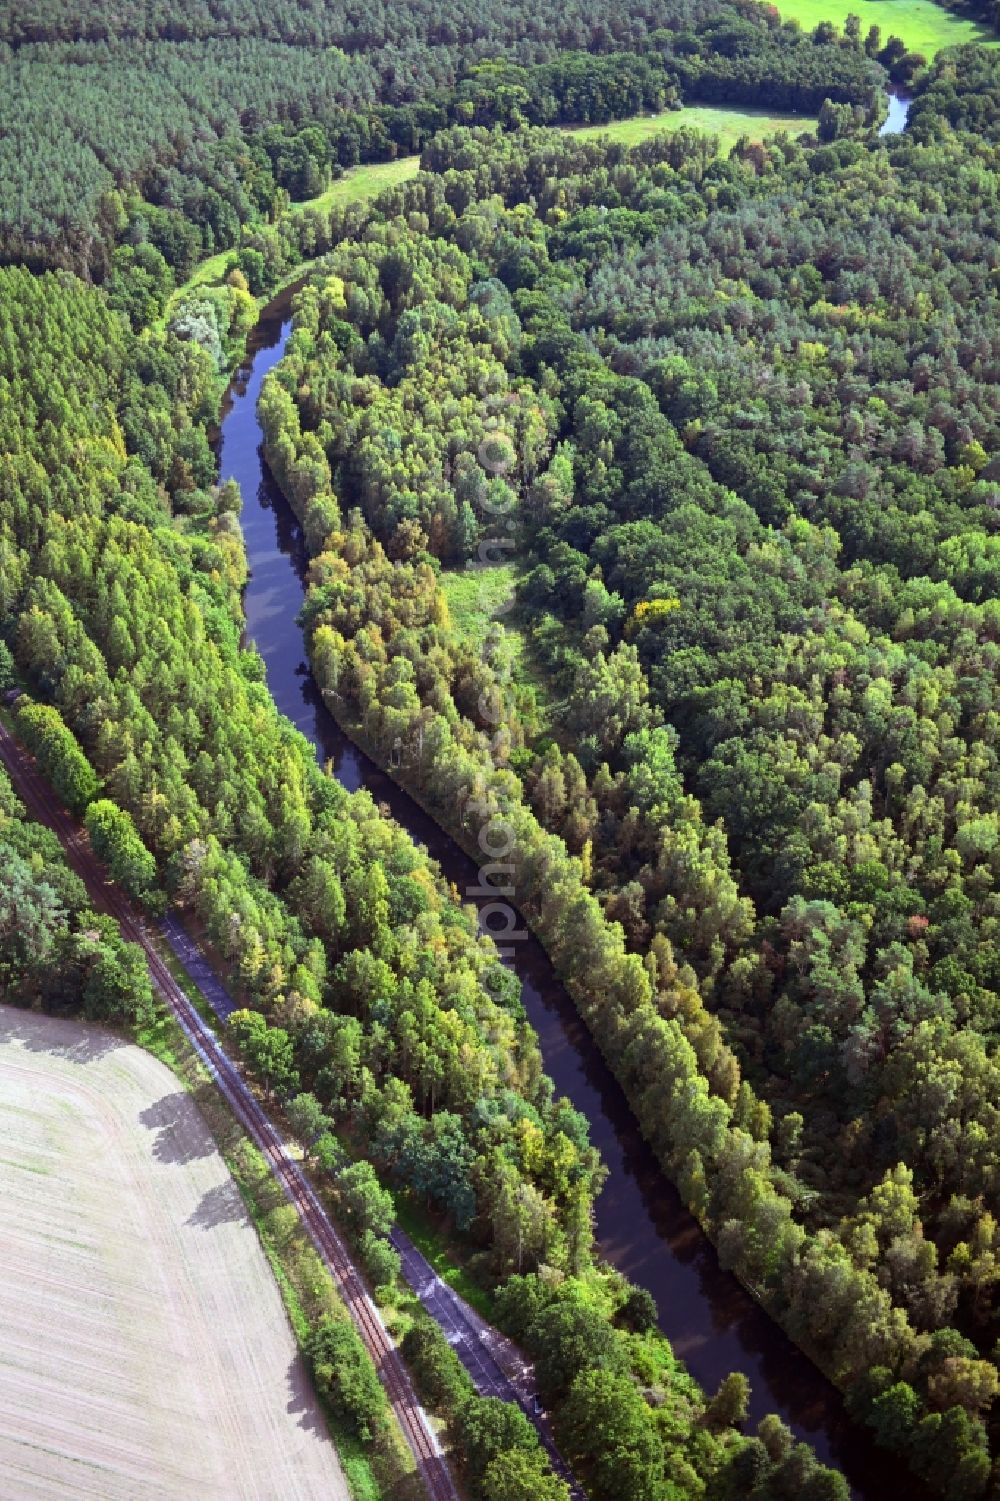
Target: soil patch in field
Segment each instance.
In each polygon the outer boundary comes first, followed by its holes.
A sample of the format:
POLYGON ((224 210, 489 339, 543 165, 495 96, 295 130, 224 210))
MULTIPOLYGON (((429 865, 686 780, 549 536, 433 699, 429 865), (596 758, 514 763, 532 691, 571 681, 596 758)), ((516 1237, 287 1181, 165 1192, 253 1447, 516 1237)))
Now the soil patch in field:
POLYGON ((150 1055, 95 1028, 0 1007, 0 1376, 0 1494, 20 1501, 293 1501, 348 1501, 349 1493, 259 1240, 200 1113, 169 1071, 150 1055))

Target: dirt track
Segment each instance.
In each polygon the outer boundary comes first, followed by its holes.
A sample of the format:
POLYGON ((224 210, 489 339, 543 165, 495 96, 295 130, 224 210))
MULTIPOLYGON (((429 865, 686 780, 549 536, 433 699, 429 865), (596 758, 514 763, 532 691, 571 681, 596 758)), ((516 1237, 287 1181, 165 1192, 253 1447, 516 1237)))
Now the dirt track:
POLYGON ((273 1278, 235 1187, 197 1111, 171 1074, 151 1056, 85 1024, 47 1019, 0 1007, 0 1492, 0 1501, 323 1501, 347 1501, 347 1487, 299 1358, 273 1278))

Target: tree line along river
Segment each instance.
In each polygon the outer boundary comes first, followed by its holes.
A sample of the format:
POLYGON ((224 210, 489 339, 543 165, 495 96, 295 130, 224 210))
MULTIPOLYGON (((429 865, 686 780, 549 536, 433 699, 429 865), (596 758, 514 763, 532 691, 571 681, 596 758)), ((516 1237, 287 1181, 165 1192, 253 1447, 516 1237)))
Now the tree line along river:
MULTIPOLYGON (((847 1417, 841 1396, 732 1275, 721 1268, 714 1249, 643 1141, 622 1091, 596 1048, 540 945, 530 938, 515 944, 511 966, 521 982, 523 1004, 539 1037, 544 1064, 556 1087, 589 1120, 591 1138, 610 1172, 596 1204, 596 1242, 600 1255, 657 1299, 660 1326, 695 1377, 711 1393, 730 1370, 742 1371, 751 1383, 750 1422, 773 1410, 820 1456, 843 1470, 858 1501, 877 1501, 896 1492, 899 1466, 847 1417)), ((279 708, 309 740, 349 791, 365 787, 438 861, 446 878, 463 891, 480 884, 475 864, 406 792, 349 740, 326 709, 307 666, 304 640, 296 618, 303 600, 307 556, 299 525, 264 462, 255 407, 264 377, 280 358, 291 327, 291 286, 264 309, 222 407, 218 444, 222 479, 236 478, 243 494, 242 523, 250 570, 245 599, 247 634, 265 661, 269 688, 279 708)))

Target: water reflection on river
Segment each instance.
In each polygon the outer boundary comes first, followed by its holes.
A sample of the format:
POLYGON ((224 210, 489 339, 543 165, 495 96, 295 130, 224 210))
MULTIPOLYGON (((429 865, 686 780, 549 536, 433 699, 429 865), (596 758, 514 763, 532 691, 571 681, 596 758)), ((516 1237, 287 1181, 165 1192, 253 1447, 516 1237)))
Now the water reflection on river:
POLYGON ((890 91, 888 97, 888 114, 879 131, 880 136, 902 132, 907 122, 912 99, 904 95, 890 91))

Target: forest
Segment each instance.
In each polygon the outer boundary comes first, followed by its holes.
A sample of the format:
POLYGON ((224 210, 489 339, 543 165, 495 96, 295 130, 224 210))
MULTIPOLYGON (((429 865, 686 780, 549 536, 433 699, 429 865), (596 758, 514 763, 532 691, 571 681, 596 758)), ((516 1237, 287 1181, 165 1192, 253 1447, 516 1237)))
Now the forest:
POLYGON ((0 105, 0 260, 66 267, 103 282, 116 244, 151 244, 184 277, 198 256, 237 245, 241 225, 268 222, 284 202, 316 196, 343 168, 419 150, 434 132, 450 123, 593 123, 695 100, 754 104, 815 114, 825 98, 854 106, 872 120, 884 107, 882 61, 895 79, 906 79, 921 60, 875 26, 864 39, 804 33, 748 0, 664 0, 614 20, 555 6, 488 11, 489 23, 406 8, 401 18, 381 9, 366 28, 325 6, 268 8, 269 24, 261 27, 251 6, 191 8, 186 23, 114 7, 105 18, 89 7, 85 35, 70 38, 72 11, 56 5, 29 25, 19 9, 0 21, 0 60, 9 81, 0 105))
MULTIPOLYGON (((29 820, 5 773, 0 770, 0 851, 5 873, 0 892, 0 1002, 22 1006, 37 1003, 52 1014, 81 1014, 92 1021, 142 1023, 151 1017, 155 1005, 142 952, 120 938, 116 921, 91 910, 84 885, 66 864, 56 835, 29 820)), ((40 724, 32 743, 41 746, 44 729, 40 724)))
MULTIPOLYGON (((774 1417, 744 1435, 745 1378, 702 1393, 656 1330, 656 1305, 593 1254, 592 1209, 605 1174, 582 1115, 554 1093, 512 975, 422 848, 363 793, 345 792, 273 706, 261 658, 242 641, 245 564, 238 487, 220 483, 212 438, 223 390, 266 295, 301 267, 292 337, 259 402, 269 465, 300 521, 311 560, 304 617, 314 676, 343 723, 473 853, 484 826, 510 833, 498 867, 617 1078, 649 1144, 729 1267, 845 1395, 850 1413, 934 1491, 959 1501, 997 1493, 991 1410, 1000 1389, 998 1107, 1000 404, 996 398, 1000 57, 979 45, 941 52, 930 67, 885 28, 798 28, 748 0, 656 0, 622 13, 596 0, 528 6, 90 5, 40 0, 0 18, 0 394, 0 689, 24 688, 10 721, 117 881, 153 915, 176 905, 223 966, 240 1000, 230 1039, 263 1089, 299 1119, 374 1279, 391 1272, 389 1189, 446 1223, 507 1329, 534 1357, 559 1441, 596 1501, 840 1500, 847 1487, 774 1417), (628 146, 555 128, 661 111, 697 100, 813 114, 813 135, 739 141, 728 156, 687 128, 628 146), (309 207, 345 169, 420 152, 420 173, 368 202, 309 207), (890 82, 916 92, 906 133, 880 137, 890 82), (205 256, 229 256, 216 284, 182 290, 205 256)), ((0 778, 0 999, 135 1025, 153 1008, 146 972, 0 778)), ((435 1329, 414 1325, 403 1350, 484 1501, 566 1495, 515 1413, 481 1409, 435 1329)), ((332 1371, 338 1352, 317 1334, 314 1366, 332 1371)))
POLYGON ((669 1170, 732 1264, 841 1385, 884 1442, 914 1455, 950 1494, 980 1494, 990 1472, 981 1420, 996 1394, 995 970, 994 563, 997 415, 991 341, 997 258, 989 134, 960 135, 963 69, 946 56, 927 80, 912 140, 872 143, 831 110, 813 147, 777 142, 712 163, 682 133, 632 151, 545 133, 452 129, 428 144, 422 177, 399 189, 299 298, 295 334, 260 403, 271 463, 316 553, 307 607, 314 669, 382 760, 402 741, 401 773, 460 836, 488 809, 515 830, 514 886, 669 1170), (519 557, 511 626, 488 621, 471 642, 450 622, 451 573, 487 550, 501 518, 514 520, 519 557))
MULTIPOLYGON (((398 1192, 446 1217, 491 1286, 511 1288, 508 1323, 552 1353, 546 1400, 576 1416, 575 1462, 601 1467, 586 1438, 598 1413, 624 1409, 616 1470, 636 1475, 636 1494, 736 1495, 747 1466, 764 1501, 802 1482, 818 1499, 844 1496, 843 1484, 775 1419, 759 1438, 743 1439, 744 1377, 707 1397, 677 1364, 657 1330, 652 1299, 594 1261, 590 1205, 604 1173, 582 1118, 552 1091, 511 977, 412 840, 363 794, 350 795, 317 767, 311 748, 278 714, 264 687, 261 658, 240 646, 244 561, 232 488, 215 484, 208 435, 224 381, 212 350, 174 329, 136 333, 100 292, 61 273, 0 272, 0 342, 5 353, 1 533, 4 682, 27 685, 13 712, 14 728, 68 807, 84 815, 92 843, 117 882, 153 913, 177 903, 213 950, 244 1005, 232 1018, 232 1042, 270 1099, 281 1100, 317 1154, 373 1278, 396 1275, 387 1236, 392 1204, 370 1165, 398 1192), (364 1156, 349 1164, 331 1131, 364 1156), (654 1407, 637 1396, 640 1386, 658 1393, 654 1407)), ((0 906, 3 998, 123 1022, 143 1018, 152 1002, 141 958, 92 913, 45 831, 28 824, 11 796, 4 794, 2 834, 16 877, 0 906)), ((487 1437, 474 1495, 511 1498, 556 1481, 519 1429, 517 1474, 497 1489, 487 1437)), ((490 1418, 440 1377, 441 1352, 430 1349, 426 1381, 457 1435, 490 1418)))

